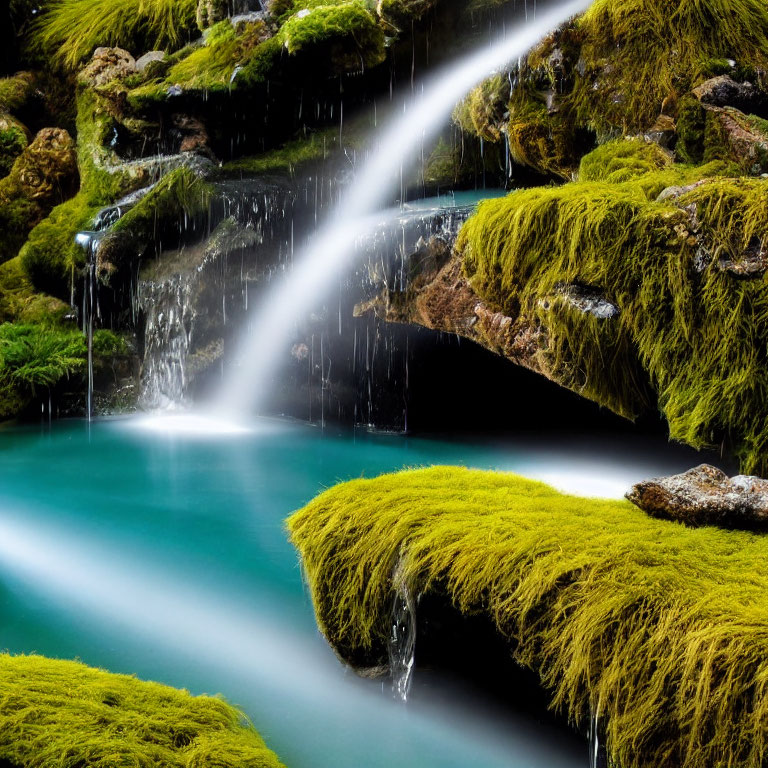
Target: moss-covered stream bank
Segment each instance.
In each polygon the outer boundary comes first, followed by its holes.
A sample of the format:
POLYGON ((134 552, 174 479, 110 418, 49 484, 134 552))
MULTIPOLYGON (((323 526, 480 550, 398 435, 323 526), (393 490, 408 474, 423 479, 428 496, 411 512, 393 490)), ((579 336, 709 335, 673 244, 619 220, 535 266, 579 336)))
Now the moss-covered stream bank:
POLYGON ((144 432, 133 419, 93 423, 61 422, 49 428, 0 429, 0 630, 3 646, 13 652, 65 658, 202 693, 220 694, 245 713, 287 768, 390 768, 394 764, 409 768, 510 768, 573 768, 584 765, 586 745, 581 737, 535 723, 543 712, 525 714, 526 700, 516 714, 485 708, 472 695, 417 678, 412 700, 404 710, 380 686, 348 677, 317 633, 314 617, 284 525, 286 515, 338 481, 421 465, 450 463, 530 473, 552 480, 554 471, 569 488, 586 478, 598 479, 591 491, 617 496, 632 483, 655 474, 682 471, 696 461, 689 450, 654 444, 645 455, 627 451, 606 435, 601 449, 588 436, 554 452, 555 434, 547 442, 453 443, 366 432, 338 433, 279 421, 258 421, 249 432, 203 436, 144 432), (434 705, 440 695, 452 704, 434 705))
POLYGON ((320 628, 341 657, 359 668, 379 668, 391 657, 393 596, 398 592, 415 596, 442 592, 463 614, 489 616, 520 663, 536 671, 552 695, 552 703, 582 727, 598 713, 611 759, 624 768, 734 766, 760 768, 768 757, 767 693, 768 615, 763 598, 768 587, 768 537, 710 527, 691 529, 679 523, 655 520, 629 502, 575 497, 514 474, 473 471, 456 467, 434 467, 341 484, 321 495, 289 520, 292 538, 303 558, 320 628))

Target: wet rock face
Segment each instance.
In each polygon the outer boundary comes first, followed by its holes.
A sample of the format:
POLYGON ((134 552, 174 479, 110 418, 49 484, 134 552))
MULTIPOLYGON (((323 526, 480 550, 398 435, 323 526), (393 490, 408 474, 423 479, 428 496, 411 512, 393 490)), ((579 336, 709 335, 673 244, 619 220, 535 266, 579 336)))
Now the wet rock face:
POLYGON ((111 81, 129 76, 137 71, 136 62, 129 52, 120 48, 113 48, 101 47, 96 49, 90 62, 80 74, 78 79, 82 83, 93 87, 105 85, 111 81))
POLYGON ((757 477, 740 475, 730 478, 722 471, 710 465, 702 464, 684 473, 667 477, 653 479, 636 484, 626 495, 627 499, 652 516, 682 522, 691 526, 715 525, 732 529, 768 530, 768 481, 757 477))
POLYGON ((380 319, 389 322, 415 324, 429 329, 453 333, 473 341, 516 364, 551 378, 550 373, 542 363, 539 353, 544 343, 544 335, 541 328, 523 318, 512 318, 488 306, 477 294, 463 273, 460 259, 451 255, 451 244, 441 237, 433 237, 428 241, 420 243, 417 251, 411 255, 409 264, 410 282, 405 291, 392 290, 385 284, 377 297, 356 306, 355 312, 358 317, 370 312, 380 319))

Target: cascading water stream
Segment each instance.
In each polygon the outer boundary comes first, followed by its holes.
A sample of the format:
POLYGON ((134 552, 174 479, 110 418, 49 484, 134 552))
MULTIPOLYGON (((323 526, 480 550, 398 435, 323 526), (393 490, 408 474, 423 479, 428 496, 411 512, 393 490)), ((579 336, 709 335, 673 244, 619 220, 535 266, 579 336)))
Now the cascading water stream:
POLYGON ((78 233, 76 237, 76 243, 84 249, 86 256, 85 281, 84 280, 82 323, 87 345, 87 376, 86 415, 88 422, 92 420, 93 414, 94 369, 93 352, 94 321, 98 311, 98 286, 96 273, 97 265, 97 255, 101 234, 97 232, 86 231, 78 233))
POLYGON ((416 630, 416 600, 408 583, 402 576, 402 557, 396 567, 392 578, 395 585, 395 594, 393 603, 392 624, 388 645, 389 666, 392 682, 392 694, 396 700, 406 702, 411 687, 415 660, 416 630))
POLYGON ((548 32, 588 7, 590 0, 569 0, 551 12, 540 16, 517 33, 505 36, 493 45, 466 57, 439 73, 420 89, 420 93, 384 131, 377 147, 360 169, 338 205, 328 224, 318 231, 303 252, 297 255, 291 274, 271 291, 250 328, 246 328, 236 354, 237 365, 225 379, 211 406, 216 415, 234 418, 258 408, 284 348, 288 347, 297 307, 308 308, 335 283, 339 270, 352 258, 355 235, 361 231, 361 221, 385 205, 401 169, 414 152, 447 121, 456 102, 492 71, 521 56, 548 32))

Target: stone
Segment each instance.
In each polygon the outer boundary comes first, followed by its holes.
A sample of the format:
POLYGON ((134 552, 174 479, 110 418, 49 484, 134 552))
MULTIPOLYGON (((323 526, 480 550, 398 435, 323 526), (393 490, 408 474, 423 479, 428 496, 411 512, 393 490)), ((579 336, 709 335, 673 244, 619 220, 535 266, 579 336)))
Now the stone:
POLYGON ((731 108, 706 107, 708 114, 708 120, 714 122, 732 159, 739 163, 745 170, 756 175, 768 170, 768 136, 748 117, 737 109, 731 108))
POLYGON ((196 16, 198 26, 201 31, 205 30, 228 16, 229 8, 228 0, 198 0, 196 16))
POLYGON ((145 71, 150 64, 165 62, 167 55, 164 51, 151 51, 146 53, 136 60, 135 65, 136 71, 140 73, 145 71))
POLYGON ((175 130, 181 138, 181 142, 178 150, 183 153, 190 152, 196 152, 205 155, 212 155, 209 146, 209 136, 205 125, 198 119, 185 114, 173 114, 172 121, 175 130))
POLYGON ((676 125, 675 121, 671 116, 661 113, 658 117, 653 125, 646 131, 645 135, 649 140, 654 142, 666 149, 670 148, 676 135, 676 125))
POLYGON ((21 154, 14 165, 8 180, 17 186, 20 195, 41 203, 53 202, 61 196, 63 191, 71 187, 77 177, 77 160, 75 142, 66 130, 55 128, 45 128, 38 132, 34 140, 21 154))
POLYGON ((728 106, 741 108, 750 105, 755 98, 756 94, 754 86, 749 82, 737 83, 729 75, 720 75, 706 81, 691 91, 702 104, 718 107, 724 107, 728 106))
MULTIPOLYGON (((620 311, 618 307, 603 296, 599 290, 589 287, 576 284, 563 284, 556 287, 557 296, 563 300, 567 305, 581 313, 590 314, 599 319, 609 319, 617 316, 620 311)), ((549 309, 549 301, 543 299, 544 309, 549 309)))
POLYGON ((722 257, 718 258, 718 269, 728 272, 736 277, 753 278, 762 277, 768 269, 768 249, 760 237, 755 236, 750 241, 746 249, 738 258, 722 257))
POLYGON ((681 474, 647 480, 637 484, 626 494, 626 498, 651 516, 681 522, 694 527, 712 525, 732 529, 768 530, 768 480, 757 477, 740 475, 730 478, 722 471, 708 464, 702 464, 681 474))
POLYGON ((136 62, 133 56, 126 50, 119 48, 100 47, 95 50, 90 62, 80 73, 78 78, 81 83, 94 87, 103 86, 117 79, 121 79, 137 72, 136 62))

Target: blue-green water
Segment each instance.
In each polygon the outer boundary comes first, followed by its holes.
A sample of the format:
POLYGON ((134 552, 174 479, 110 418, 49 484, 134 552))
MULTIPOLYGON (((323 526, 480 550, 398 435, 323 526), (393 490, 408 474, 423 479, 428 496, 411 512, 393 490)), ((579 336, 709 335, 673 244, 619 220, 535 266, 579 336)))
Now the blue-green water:
POLYGON ((578 766, 586 763, 586 745, 567 733, 525 717, 491 716, 467 695, 448 697, 445 689, 419 691, 405 708, 378 685, 357 679, 344 670, 318 635, 295 554, 285 537, 284 518, 320 491, 340 480, 420 465, 447 463, 510 470, 549 479, 562 487, 617 496, 632 482, 648 475, 688 468, 692 454, 654 445, 651 459, 631 455, 619 445, 572 438, 554 451, 544 441, 501 444, 445 442, 363 432, 324 432, 306 425, 264 420, 246 432, 230 434, 173 434, 140 428, 136 419, 95 422, 61 422, 49 427, 0 429, 0 646, 13 652, 36 652, 60 658, 78 657, 87 663, 187 688, 196 693, 220 693, 245 710, 289 768, 354 768, 397 765, 429 768, 578 766))

